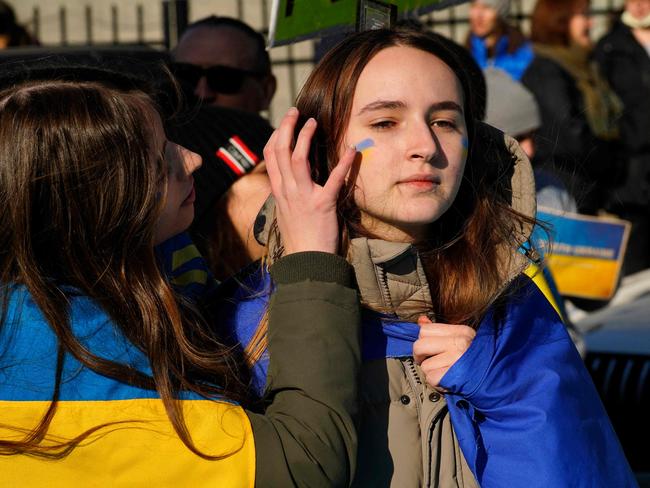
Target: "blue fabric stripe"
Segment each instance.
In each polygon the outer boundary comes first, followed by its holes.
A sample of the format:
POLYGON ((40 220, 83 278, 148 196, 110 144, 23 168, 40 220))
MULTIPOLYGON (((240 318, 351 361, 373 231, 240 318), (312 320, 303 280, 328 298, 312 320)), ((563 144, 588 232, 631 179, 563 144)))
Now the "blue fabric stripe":
MULTIPOLYGON (((25 288, 21 286, 13 288, 6 320, 0 331, 0 400, 15 401, 47 401, 52 399, 57 357, 57 338, 25 288)), ((129 365, 138 371, 150 376, 151 370, 146 356, 126 339, 101 308, 87 297, 70 295, 71 324, 73 332, 80 342, 95 355, 110 360, 129 365)), ((60 400, 80 401, 149 398, 158 398, 157 392, 128 385, 97 373, 85 367, 70 355, 65 355, 60 392, 60 400)), ((183 392, 180 399, 201 399, 198 395, 183 392)))

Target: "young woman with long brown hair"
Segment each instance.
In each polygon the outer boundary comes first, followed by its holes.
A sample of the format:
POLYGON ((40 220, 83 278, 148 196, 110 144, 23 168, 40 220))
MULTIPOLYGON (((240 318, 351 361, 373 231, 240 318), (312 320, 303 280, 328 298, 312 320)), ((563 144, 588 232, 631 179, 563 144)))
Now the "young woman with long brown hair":
POLYGON ((194 195, 192 173, 202 162, 199 156, 167 140, 157 107, 148 95, 114 72, 70 69, 39 77, 37 70, 0 92, 0 286, 2 301, 0 321, 0 483, 4 486, 303 486, 346 485, 352 474, 356 449, 354 424, 358 355, 358 296, 351 287, 352 271, 346 261, 335 255, 338 229, 334 203, 353 155, 349 153, 326 185, 286 186, 302 169, 280 163, 281 176, 271 179, 278 198, 279 225, 291 238, 284 257, 270 271, 279 284, 270 309, 269 344, 277 382, 262 410, 248 412, 237 401, 247 401, 242 380, 235 375, 235 356, 210 331, 191 303, 179 296, 161 270, 155 246, 186 229, 192 220, 194 195), (331 347, 310 351, 306 345, 315 330, 331 347), (295 377, 286 362, 300 361, 308 376, 295 377), (318 232, 294 225, 299 220, 313 223, 318 232), (307 305, 319 315, 313 319, 300 311, 307 305))
MULTIPOLYGON (((627 486, 634 481, 596 391, 561 320, 528 270, 535 253, 527 241, 535 221, 534 184, 530 164, 514 140, 472 119, 473 93, 466 69, 448 40, 436 35, 403 30, 377 30, 352 35, 327 54, 308 78, 297 100, 297 112, 285 118, 264 152, 271 169, 284 160, 311 167, 316 182, 327 177, 350 145, 358 149, 354 167, 337 205, 342 225, 340 252, 353 264, 364 307, 358 465, 354 485, 408 487, 433 486, 627 486), (291 145, 296 127, 312 138, 309 146, 303 138, 291 145)), ((263 270, 240 276, 244 283, 235 294, 239 301, 230 312, 234 341, 243 343, 260 392, 268 380, 264 350, 265 290, 275 284, 263 270)), ((267 263, 279 258, 288 242, 274 223, 271 203, 260 214, 259 235, 268 245, 267 263)))

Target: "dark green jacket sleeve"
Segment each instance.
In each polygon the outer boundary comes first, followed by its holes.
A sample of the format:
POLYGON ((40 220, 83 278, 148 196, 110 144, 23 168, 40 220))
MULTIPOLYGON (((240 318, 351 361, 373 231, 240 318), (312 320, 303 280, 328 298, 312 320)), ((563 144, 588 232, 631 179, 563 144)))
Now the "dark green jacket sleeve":
POLYGON ((348 486, 352 479, 355 465, 357 441, 354 421, 357 414, 357 379, 360 361, 360 308, 358 294, 352 287, 354 273, 345 260, 333 254, 311 252, 293 254, 279 260, 270 270, 277 288, 270 302, 268 339, 270 358, 267 388, 269 404, 264 414, 248 413, 253 428, 256 450, 256 487, 313 487, 348 486))

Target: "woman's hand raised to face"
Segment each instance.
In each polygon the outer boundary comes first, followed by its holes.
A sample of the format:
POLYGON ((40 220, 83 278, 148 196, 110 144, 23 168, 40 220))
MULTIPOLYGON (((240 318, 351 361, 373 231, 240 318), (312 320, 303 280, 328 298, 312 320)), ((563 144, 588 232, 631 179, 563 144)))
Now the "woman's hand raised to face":
POLYGON ((315 119, 309 119, 301 129, 294 146, 293 136, 298 118, 298 110, 292 107, 287 113, 265 147, 264 155, 272 190, 276 203, 276 216, 285 250, 285 255, 303 251, 319 251, 336 253, 339 239, 339 233, 336 206, 337 196, 344 183, 356 153, 352 147, 347 149, 332 172, 324 186, 319 185, 312 180, 308 156, 311 141, 317 126, 315 119))
POLYGON ((450 368, 465 352, 471 344, 476 334, 471 327, 464 325, 433 323, 426 316, 422 316, 417 320, 420 327, 419 338, 414 342, 413 353, 416 363, 420 365, 425 377, 427 384, 434 388, 440 389, 439 384, 443 376, 450 368))

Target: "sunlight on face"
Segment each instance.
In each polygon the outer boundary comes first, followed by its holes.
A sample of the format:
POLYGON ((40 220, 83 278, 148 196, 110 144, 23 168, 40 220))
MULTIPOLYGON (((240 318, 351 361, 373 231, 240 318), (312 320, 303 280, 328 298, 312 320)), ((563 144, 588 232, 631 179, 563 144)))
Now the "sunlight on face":
POLYGON ((451 206, 460 186, 466 160, 467 132, 463 111, 463 92, 457 77, 445 63, 430 53, 409 47, 391 47, 383 50, 370 60, 360 75, 354 95, 350 117, 343 143, 350 146, 371 138, 373 145, 361 154, 361 162, 354 195, 355 201, 361 212, 363 227, 386 240, 411 242, 424 236, 427 225, 435 221, 451 206))

